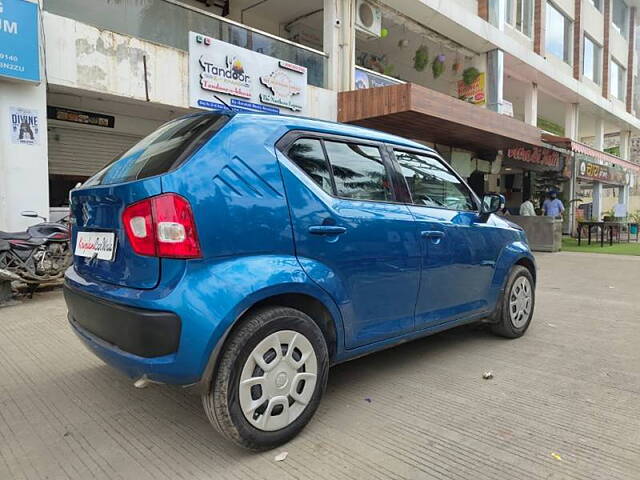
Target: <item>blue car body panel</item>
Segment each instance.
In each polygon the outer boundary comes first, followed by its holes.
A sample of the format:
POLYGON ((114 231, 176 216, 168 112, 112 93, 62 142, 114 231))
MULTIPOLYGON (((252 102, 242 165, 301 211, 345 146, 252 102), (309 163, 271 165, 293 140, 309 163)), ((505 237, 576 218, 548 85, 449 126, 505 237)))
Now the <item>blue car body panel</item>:
POLYGON ((91 265, 78 256, 66 275, 66 285, 105 301, 151 311, 172 311, 182 319, 178 351, 168 356, 145 358, 125 352, 72 323, 80 339, 102 359, 134 378, 144 375, 155 381, 186 385, 200 381, 220 343, 243 313, 258 303, 277 295, 293 294, 311 297, 322 303, 334 321, 336 341, 333 363, 490 315, 495 308, 512 265, 522 261, 535 264, 523 231, 496 217, 480 223, 477 212, 461 212, 389 202, 371 202, 337 198, 327 194, 275 147, 277 142, 290 131, 325 133, 432 151, 419 144, 387 134, 346 125, 293 117, 235 114, 223 128, 177 168, 157 176, 120 184, 80 188, 72 191, 72 208, 78 229, 105 229, 116 232, 118 243, 116 260, 91 265), (201 259, 181 260, 138 256, 129 247, 120 221, 124 207, 141 199, 167 192, 177 192, 191 204, 202 251, 201 259), (348 229, 343 236, 310 236, 309 226, 326 225, 327 218, 348 229), (423 238, 423 230, 441 230, 445 234, 439 241, 423 238))

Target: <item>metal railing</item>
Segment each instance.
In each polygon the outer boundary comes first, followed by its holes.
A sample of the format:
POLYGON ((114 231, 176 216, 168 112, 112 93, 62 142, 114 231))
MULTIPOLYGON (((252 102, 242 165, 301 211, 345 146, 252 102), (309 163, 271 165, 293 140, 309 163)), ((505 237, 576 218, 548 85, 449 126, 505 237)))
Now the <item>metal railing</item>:
POLYGON ((51 13, 69 18, 97 27, 186 51, 188 50, 188 32, 192 31, 218 39, 228 43, 306 67, 308 74, 308 84, 320 87, 325 87, 326 54, 322 52, 252 28, 174 0, 44 0, 44 9, 51 13))

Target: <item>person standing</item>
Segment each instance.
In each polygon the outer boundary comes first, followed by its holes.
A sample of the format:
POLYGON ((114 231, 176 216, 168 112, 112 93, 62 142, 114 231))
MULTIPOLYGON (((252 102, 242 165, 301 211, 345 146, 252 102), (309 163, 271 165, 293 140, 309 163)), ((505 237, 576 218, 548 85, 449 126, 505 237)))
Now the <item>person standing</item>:
POLYGON ((521 205, 519 209, 519 215, 522 216, 536 216, 535 208, 529 197, 526 197, 524 201, 521 205))
POLYGON ((557 191, 553 190, 549 192, 548 198, 544 202, 542 207, 544 215, 554 217, 554 218, 562 216, 565 210, 564 206, 561 200, 557 198, 557 191))

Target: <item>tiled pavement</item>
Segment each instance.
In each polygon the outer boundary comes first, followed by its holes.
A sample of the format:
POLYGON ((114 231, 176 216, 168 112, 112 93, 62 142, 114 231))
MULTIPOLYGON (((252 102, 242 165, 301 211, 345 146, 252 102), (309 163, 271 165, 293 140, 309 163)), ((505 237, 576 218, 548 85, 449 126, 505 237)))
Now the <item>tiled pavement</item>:
POLYGON ((43 293, 16 306, 0 308, 0 479, 265 479, 487 479, 560 479, 591 480, 640 479, 640 258, 565 253, 539 256, 540 270, 537 310, 532 327, 524 338, 511 342, 468 327, 420 340, 331 369, 328 392, 314 420, 296 440, 276 451, 257 454, 244 452, 228 444, 209 426, 198 399, 176 388, 153 386, 141 391, 133 388, 131 382, 87 352, 68 329, 61 291, 43 293), (284 462, 274 462, 274 456, 285 449, 289 454, 284 462), (493 371, 494 380, 482 380, 483 371, 493 371))

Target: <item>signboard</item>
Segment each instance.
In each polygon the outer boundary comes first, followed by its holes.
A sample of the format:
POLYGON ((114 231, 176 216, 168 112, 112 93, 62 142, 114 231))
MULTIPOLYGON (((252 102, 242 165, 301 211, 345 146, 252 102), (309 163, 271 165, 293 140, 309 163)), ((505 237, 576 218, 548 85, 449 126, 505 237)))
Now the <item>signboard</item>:
POLYGON ((196 33, 189 32, 189 84, 190 106, 198 108, 213 109, 224 109, 225 107, 217 96, 237 111, 302 114, 306 111, 307 69, 303 67, 196 33))
POLYGON ((392 80, 357 68, 355 70, 355 89, 365 89, 370 88, 383 87, 398 84, 402 82, 392 80))
POLYGON ((37 3, 24 0, 0 0, 0 77, 33 82, 40 82, 39 37, 39 15, 37 3))
POLYGON ((40 141, 41 126, 40 125, 38 111, 19 108, 11 107, 9 112, 10 122, 10 134, 12 143, 20 145, 38 145, 40 141))
POLYGON ((115 117, 108 115, 59 107, 49 106, 47 108, 47 118, 57 120, 83 124, 109 128, 114 128, 115 124, 115 117))
POLYGON ((561 158, 562 156, 559 152, 549 149, 537 147, 527 148, 522 147, 508 149, 507 156, 510 159, 519 161, 530 164, 546 167, 550 170, 561 170, 562 166, 561 158))
POLYGON ((458 81, 457 86, 458 94, 458 98, 467 102, 477 105, 483 105, 486 103, 485 86, 485 73, 481 73, 478 77, 471 85, 467 85, 463 80, 458 81))
MULTIPOLYGON (((619 185, 626 185, 630 180, 623 170, 616 169, 613 167, 608 166, 591 162, 582 158, 577 158, 578 164, 578 177, 603 183, 607 183, 619 185)), ((575 153, 577 157, 579 154, 575 153)))

